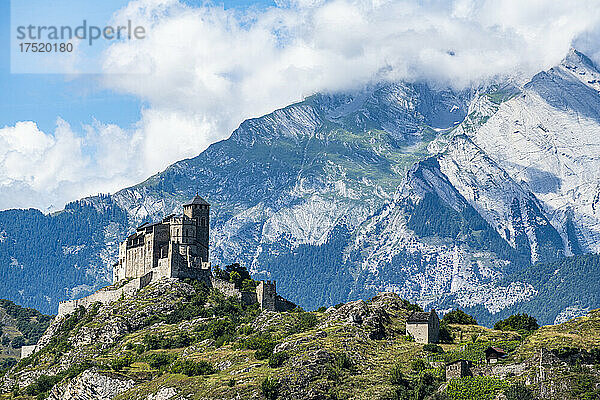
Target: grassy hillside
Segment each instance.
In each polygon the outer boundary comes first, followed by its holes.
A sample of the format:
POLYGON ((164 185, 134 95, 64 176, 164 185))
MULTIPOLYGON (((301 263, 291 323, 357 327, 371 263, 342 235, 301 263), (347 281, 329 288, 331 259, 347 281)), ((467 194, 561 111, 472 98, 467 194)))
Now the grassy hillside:
POLYGON ((122 299, 108 306, 96 305, 55 321, 40 341, 44 346, 42 350, 23 360, 0 379, 0 399, 98 399, 102 398, 127 399, 176 398, 199 399, 461 399, 493 399, 500 393, 527 382, 527 390, 550 399, 568 400, 594 397, 594 385, 600 382, 596 354, 600 355, 600 312, 559 326, 545 327, 532 334, 493 330, 475 325, 450 325, 451 342, 435 345, 416 344, 405 332, 405 321, 410 312, 419 308, 390 293, 313 312, 298 310, 281 313, 261 311, 255 306, 246 306, 192 281, 163 281, 146 287, 134 297, 122 299), (460 359, 471 360, 476 377, 445 382, 445 364, 460 359), (561 362, 548 368, 548 381, 539 377, 538 350, 543 347, 555 351, 561 362), (510 356, 493 367, 485 364, 484 350, 490 346, 502 347, 510 356), (578 347, 567 351, 563 346, 578 347))

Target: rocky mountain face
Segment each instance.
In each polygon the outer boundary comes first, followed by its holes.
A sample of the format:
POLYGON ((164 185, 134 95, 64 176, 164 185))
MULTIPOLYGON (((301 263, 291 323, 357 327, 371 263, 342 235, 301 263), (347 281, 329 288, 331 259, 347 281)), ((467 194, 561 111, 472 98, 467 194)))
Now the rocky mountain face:
MULTIPOLYGON (((464 92, 437 89, 425 84, 384 83, 348 93, 318 94, 262 117, 245 121, 228 139, 214 144, 195 158, 180 161, 144 182, 111 195, 85 198, 50 216, 29 209, 0 212, 0 273, 10 283, 0 288, 0 295, 53 312, 58 300, 80 296, 107 282, 119 240, 139 224, 176 212, 181 203, 199 192, 212 203, 212 263, 240 262, 250 268, 256 278, 277 279, 278 290, 293 301, 309 309, 392 290, 427 307, 447 309, 457 305, 468 309, 485 323, 517 309, 541 294, 540 281, 514 278, 535 265, 598 251, 600 185, 597 150, 600 140, 594 134, 600 127, 600 73, 587 57, 573 50, 561 64, 532 78, 526 85, 504 83, 464 92)), ((541 322, 551 322, 568 309, 589 309, 595 306, 581 293, 567 294, 554 315, 545 315, 541 322)), ((599 278, 595 275, 576 278, 586 280, 599 278)))
POLYGON ((359 300, 312 312, 299 309, 287 312, 260 311, 256 305, 247 307, 197 282, 166 279, 154 283, 131 296, 106 305, 96 304, 56 318, 41 339, 34 354, 24 359, 0 377, 0 399, 100 400, 215 399, 351 399, 380 400, 401 398, 438 399, 491 399, 521 384, 521 389, 545 399, 577 400, 599 395, 600 371, 600 310, 557 326, 547 326, 524 336, 516 332, 493 330, 476 325, 444 325, 444 343, 422 345, 406 334, 406 321, 410 312, 422 310, 394 293, 384 293, 366 301, 359 300), (472 361, 471 370, 475 378, 450 380, 445 365, 459 359, 472 361), (486 364, 484 350, 491 346, 502 347, 509 357, 494 365, 486 364))

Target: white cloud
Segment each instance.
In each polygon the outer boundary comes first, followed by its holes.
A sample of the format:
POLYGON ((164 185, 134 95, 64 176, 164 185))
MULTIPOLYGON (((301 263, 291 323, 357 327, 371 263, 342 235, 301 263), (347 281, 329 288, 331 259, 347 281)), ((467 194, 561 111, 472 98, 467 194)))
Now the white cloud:
POLYGON ((135 137, 127 134, 120 128, 114 125, 105 125, 95 121, 93 125, 84 127, 84 135, 77 135, 65 121, 58 119, 55 131, 51 134, 43 133, 34 122, 19 122, 13 126, 0 128, 0 207, 5 208, 36 207, 44 210, 60 208, 68 201, 87 195, 116 190, 120 187, 134 183, 148 172, 136 166, 135 137))
POLYGON ((80 138, 60 119, 54 134, 41 133, 33 123, 25 122, 0 130, 0 208, 28 205, 44 208, 51 202, 60 207, 66 200, 101 191, 111 191, 146 177, 179 159, 196 155, 213 142, 225 138, 246 118, 259 116, 318 91, 333 91, 356 87, 375 80, 424 79, 443 85, 463 87, 505 75, 530 76, 559 62, 575 40, 591 54, 600 57, 598 46, 600 11, 597 0, 566 2, 527 0, 403 0, 280 0, 279 6, 264 10, 232 11, 212 6, 192 7, 175 0, 134 0, 114 15, 115 22, 130 20, 147 28, 147 39, 116 43, 107 50, 104 60, 104 85, 116 91, 137 96, 146 104, 141 119, 133 129, 126 131, 116 126, 93 122, 80 138))
POLYGON ((577 3, 533 0, 478 1, 468 0, 389 1, 385 0, 281 0, 278 7, 258 12, 253 10, 242 13, 215 7, 194 8, 174 0, 134 0, 114 15, 115 22, 130 20, 147 28, 148 34, 145 40, 116 43, 107 51, 105 60, 106 85, 112 89, 137 96, 149 104, 141 122, 142 135, 147 141, 146 150, 167 141, 168 151, 158 157, 147 156, 144 161, 157 170, 178 159, 199 153, 207 144, 226 137, 245 119, 258 116, 289 104, 317 91, 333 91, 351 88, 376 80, 429 80, 438 84, 464 87, 506 75, 530 76, 559 62, 566 54, 575 39, 599 26, 600 10, 596 0, 583 0, 577 3), (128 74, 133 71, 144 72, 138 75, 128 74))

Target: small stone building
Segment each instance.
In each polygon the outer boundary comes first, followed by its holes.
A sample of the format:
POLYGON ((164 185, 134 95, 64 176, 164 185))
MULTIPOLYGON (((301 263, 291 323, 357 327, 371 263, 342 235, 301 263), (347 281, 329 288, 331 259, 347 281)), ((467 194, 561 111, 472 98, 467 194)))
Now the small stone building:
POLYGON ((411 335, 417 343, 437 343, 439 338, 439 327, 440 321, 438 315, 433 308, 430 312, 412 312, 407 319, 406 326, 406 333, 411 335))
POLYGON ((457 360, 453 362, 446 365, 446 380, 448 381, 452 379, 457 379, 465 377, 469 377, 472 376, 471 367, 471 362, 467 360, 461 360, 457 360))

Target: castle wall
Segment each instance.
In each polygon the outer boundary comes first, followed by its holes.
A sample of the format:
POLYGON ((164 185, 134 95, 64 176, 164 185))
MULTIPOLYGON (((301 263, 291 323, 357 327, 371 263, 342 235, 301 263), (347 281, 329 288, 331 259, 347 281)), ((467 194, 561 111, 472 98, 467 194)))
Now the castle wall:
POLYGON ((132 280, 120 288, 113 290, 100 290, 90 295, 80 299, 67 301, 59 303, 58 311, 58 315, 64 315, 73 313, 77 308, 81 306, 85 308, 89 308, 93 304, 97 302, 104 304, 108 304, 120 299, 123 296, 127 297, 132 295, 140 289, 144 287, 152 281, 152 272, 148 276, 144 276, 132 280))
POLYGON ((275 311, 283 312, 285 311, 289 311, 294 309, 298 306, 296 304, 278 295, 276 295, 275 302, 275 311))
POLYGON ((211 286, 218 290, 226 296, 228 297, 232 296, 242 300, 242 293, 240 290, 236 289, 233 283, 212 277, 211 278, 211 286))
POLYGON ((138 277, 144 274, 145 246, 140 244, 139 246, 131 247, 127 250, 126 263, 126 267, 125 271, 126 277, 138 277))

